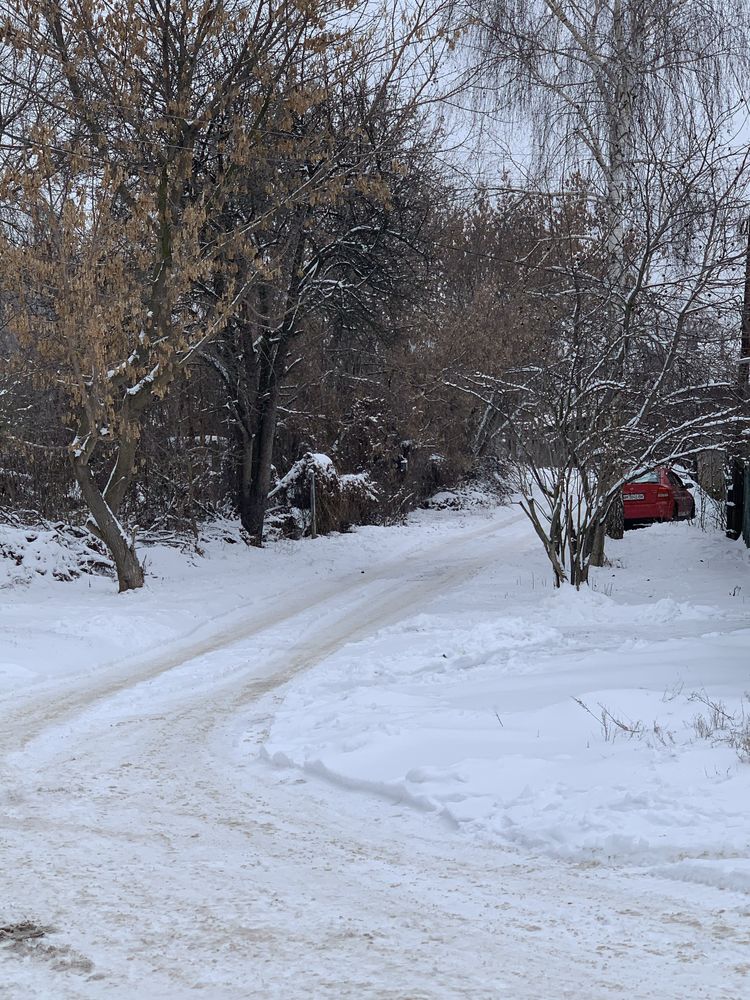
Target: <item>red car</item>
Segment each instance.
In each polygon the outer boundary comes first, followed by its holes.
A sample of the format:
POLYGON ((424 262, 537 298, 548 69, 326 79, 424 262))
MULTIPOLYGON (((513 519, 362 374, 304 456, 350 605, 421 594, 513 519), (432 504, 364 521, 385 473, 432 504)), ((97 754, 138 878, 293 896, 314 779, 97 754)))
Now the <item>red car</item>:
POLYGON ((623 487, 624 517, 626 524, 692 519, 695 515, 695 500, 689 491, 693 487, 683 483, 669 467, 661 466, 650 472, 642 473, 623 487))

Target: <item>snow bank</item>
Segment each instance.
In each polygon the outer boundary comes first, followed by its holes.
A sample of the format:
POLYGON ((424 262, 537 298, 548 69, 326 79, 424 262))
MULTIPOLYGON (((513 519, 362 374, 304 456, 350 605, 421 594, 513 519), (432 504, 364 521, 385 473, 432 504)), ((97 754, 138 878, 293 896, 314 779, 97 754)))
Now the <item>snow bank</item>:
POLYGON ((707 535, 684 523, 632 532, 609 548, 621 567, 596 571, 592 590, 552 589, 533 540, 506 565, 494 565, 430 610, 359 644, 351 645, 293 683, 276 714, 264 752, 277 765, 293 766, 349 787, 435 812, 475 838, 572 859, 663 866, 689 859, 750 857, 750 770, 721 731, 706 732, 707 703, 720 703, 739 725, 749 706, 743 696, 750 683, 750 567, 746 552, 717 534, 707 535))
POLYGON ((111 578, 95 573, 71 576, 70 582, 60 583, 58 569, 70 570, 77 550, 59 541, 57 529, 41 530, 0 525, 0 541, 24 557, 19 564, 15 558, 0 558, 0 699, 15 696, 29 685, 62 683, 71 676, 104 672, 112 664, 139 658, 149 651, 189 643, 198 635, 220 635, 255 618, 273 617, 338 580, 361 582, 363 569, 387 557, 395 560, 432 539, 458 533, 488 515, 437 513, 417 515, 411 525, 388 528, 365 526, 352 533, 290 543, 282 541, 261 549, 248 546, 237 521, 219 521, 202 526, 198 546, 158 543, 138 548, 147 568, 144 588, 120 596, 111 578))
POLYGON ((68 526, 61 523, 47 526, 20 526, 0 522, 0 588, 21 585, 28 585, 36 576, 47 577, 60 581, 70 581, 86 573, 111 573, 113 564, 107 555, 105 547, 86 531, 68 526))
POLYGON ((495 507, 502 498, 507 498, 507 487, 498 479, 481 482, 470 482, 454 488, 440 491, 436 493, 424 502, 423 507, 427 509, 438 510, 468 510, 495 507))
POLYGON ((744 693, 750 688, 750 556, 745 548, 681 522, 633 532, 608 549, 617 566, 594 571, 588 591, 554 590, 541 548, 517 509, 419 512, 404 527, 358 529, 356 533, 254 550, 236 542, 240 535, 218 528, 201 540, 203 558, 158 545, 143 551, 150 565, 144 590, 117 596, 110 580, 92 574, 61 585, 55 581, 56 541, 46 535, 8 528, 0 537, 23 550, 23 560, 1 560, 5 574, 22 574, 27 586, 6 587, 0 607, 0 697, 12 698, 28 685, 58 683, 67 675, 90 673, 156 648, 265 621, 330 589, 341 595, 370 579, 372 600, 384 602, 393 589, 392 626, 363 641, 346 645, 288 685, 283 701, 273 701, 265 753, 270 759, 391 801, 402 801, 450 820, 465 836, 576 859, 625 861, 689 873, 682 863, 711 860, 710 878, 727 879, 750 854, 750 767, 710 718, 713 703, 741 723, 744 693), (405 558, 429 545, 430 560, 410 556, 415 592, 438 594, 415 616, 397 602, 405 558), (441 575, 442 548, 450 551, 460 585, 441 575))

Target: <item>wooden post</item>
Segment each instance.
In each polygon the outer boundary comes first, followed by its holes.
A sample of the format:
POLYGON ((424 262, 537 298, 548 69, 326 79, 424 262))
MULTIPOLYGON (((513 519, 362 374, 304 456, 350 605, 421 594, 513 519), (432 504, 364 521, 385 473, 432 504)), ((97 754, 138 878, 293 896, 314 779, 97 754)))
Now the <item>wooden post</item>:
POLYGON ((311 536, 314 540, 317 536, 316 496, 315 473, 314 466, 311 470, 310 505, 311 511, 311 536))

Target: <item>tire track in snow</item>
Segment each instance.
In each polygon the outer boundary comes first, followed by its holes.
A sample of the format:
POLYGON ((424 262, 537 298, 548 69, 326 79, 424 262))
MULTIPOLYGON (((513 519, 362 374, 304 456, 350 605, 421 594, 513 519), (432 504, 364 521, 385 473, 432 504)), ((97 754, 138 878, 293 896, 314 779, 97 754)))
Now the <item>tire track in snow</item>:
MULTIPOLYGON (((158 653, 144 654, 113 664, 94 674, 76 676, 71 682, 56 686, 41 697, 30 697, 5 714, 0 725, 0 751, 6 754, 23 748, 49 728, 61 725, 96 705, 219 651, 292 623, 343 598, 361 595, 361 603, 368 609, 359 627, 339 629, 334 640, 322 644, 319 650, 310 650, 310 665, 329 655, 340 645, 378 625, 380 613, 383 626, 405 616, 399 612, 403 602, 405 614, 419 605, 422 595, 428 600, 450 585, 480 570, 488 558, 486 547, 465 569, 448 560, 445 571, 438 568, 435 586, 422 582, 402 597, 397 589, 384 602, 374 601, 368 593, 376 583, 403 576, 404 565, 418 569, 438 553, 449 552, 451 546, 463 547, 480 539, 487 543, 526 521, 525 514, 515 514, 499 525, 452 533, 430 545, 417 547, 392 560, 378 564, 363 578, 361 574, 349 574, 316 588, 315 593, 298 598, 285 593, 281 607, 258 616, 243 617, 229 627, 186 645, 179 642, 158 653), (382 611, 372 610, 382 605, 382 611)), ((248 687, 248 694, 255 690, 259 695, 276 685, 281 685, 306 665, 297 658, 293 671, 255 678, 248 687)))
MULTIPOLYGON (((350 574, 320 586, 313 594, 299 598, 284 594, 282 606, 272 612, 244 617, 232 626, 186 645, 184 642, 170 643, 168 648, 157 653, 145 654, 112 664, 93 674, 79 675, 40 697, 33 697, 5 712, 0 725, 0 751, 4 754, 18 750, 40 735, 46 728, 62 724, 95 705, 194 661, 281 626, 350 594, 362 593, 364 603, 368 602, 367 590, 375 583, 399 575, 405 563, 418 565, 453 544, 459 546, 481 539, 488 541, 525 521, 525 515, 519 514, 505 520, 498 526, 455 532, 435 543, 410 550, 399 557, 376 565, 363 580, 361 574, 350 574)), ((311 664, 338 647, 325 645, 318 656, 313 653, 311 664)), ((386 616, 397 610, 398 599, 395 595, 393 601, 387 601, 386 616)), ((374 627, 378 617, 371 614, 363 618, 364 627, 374 627)), ((453 578, 449 572, 432 595, 449 584, 453 578)), ((481 555, 472 564, 469 575, 482 567, 481 555)), ((418 594, 407 602, 409 609, 419 603, 418 594)), ((339 644, 349 638, 345 629, 336 640, 339 644)), ((268 683, 268 677, 257 680, 261 686, 268 683)), ((306 665, 297 663, 294 673, 306 665)), ((277 683, 286 682, 282 674, 277 683)))
POLYGON ((92 960, 98 982, 61 969, 40 970, 34 991, 9 966, 5 978, 11 996, 83 998, 180 1000, 196 991, 213 1000, 250 996, 271 1000, 597 1000, 623 995, 664 1000, 705 997, 740 1000, 735 977, 722 961, 729 952, 713 913, 700 907, 701 889, 670 886, 666 891, 655 881, 474 846, 439 832, 407 809, 362 800, 354 818, 341 808, 344 794, 226 751, 262 708, 261 698, 345 644, 405 617, 505 553, 510 529, 521 517, 494 530, 453 535, 404 558, 380 565, 367 581, 339 582, 329 596, 311 600, 295 612, 213 641, 203 652, 152 660, 132 678, 106 676, 88 695, 73 692, 59 710, 39 704, 21 754, 6 865, 11 897, 53 922, 77 954, 92 960), (703 947, 716 949, 715 967, 727 970, 709 994, 693 975, 703 947), (235 663, 229 673, 212 676, 205 659, 226 646, 235 663), (244 643, 262 639, 276 649, 263 662, 248 666, 244 643))

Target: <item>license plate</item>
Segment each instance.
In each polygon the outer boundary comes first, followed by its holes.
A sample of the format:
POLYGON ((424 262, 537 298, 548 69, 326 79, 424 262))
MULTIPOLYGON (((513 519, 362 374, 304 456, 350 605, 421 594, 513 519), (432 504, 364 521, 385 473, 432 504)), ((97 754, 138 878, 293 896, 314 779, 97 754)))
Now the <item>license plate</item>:
POLYGON ((624 501, 636 501, 645 499, 645 494, 641 493, 630 493, 623 496, 624 501))

